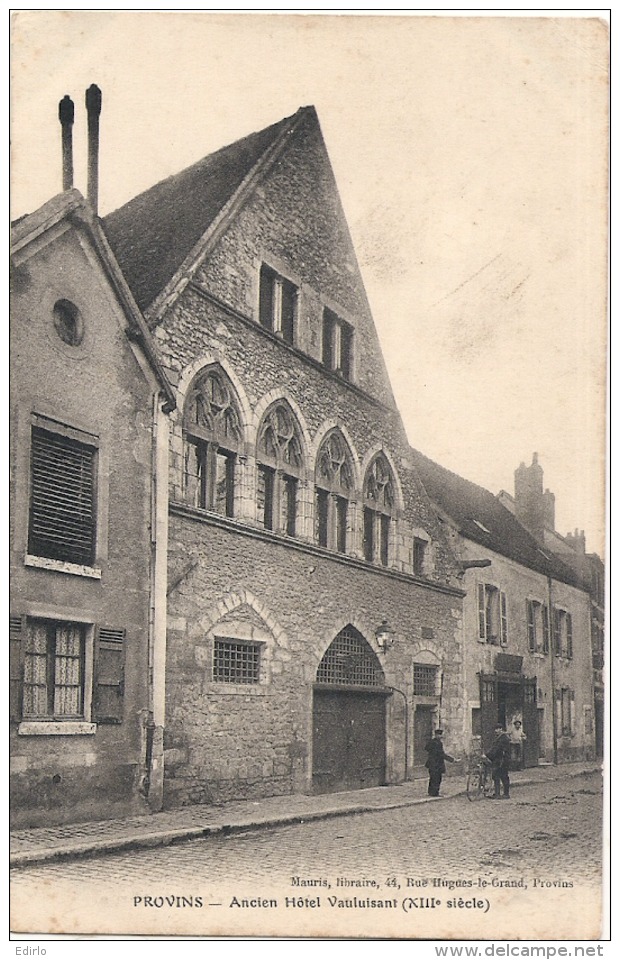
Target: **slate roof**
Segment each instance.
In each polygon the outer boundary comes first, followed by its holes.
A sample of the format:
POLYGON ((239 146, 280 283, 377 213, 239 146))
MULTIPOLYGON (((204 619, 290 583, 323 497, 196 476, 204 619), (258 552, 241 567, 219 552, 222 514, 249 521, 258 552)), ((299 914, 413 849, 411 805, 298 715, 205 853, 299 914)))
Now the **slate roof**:
POLYGON ((584 586, 578 575, 541 544, 526 530, 516 518, 492 493, 439 465, 416 450, 410 449, 414 465, 431 501, 455 523, 462 536, 538 572, 584 590, 584 586))
POLYGON ((136 197, 103 219, 105 233, 140 308, 145 311, 165 287, 224 206, 228 202, 268 148, 275 143, 293 118, 289 117, 233 143, 204 158, 185 170, 162 181, 136 197))

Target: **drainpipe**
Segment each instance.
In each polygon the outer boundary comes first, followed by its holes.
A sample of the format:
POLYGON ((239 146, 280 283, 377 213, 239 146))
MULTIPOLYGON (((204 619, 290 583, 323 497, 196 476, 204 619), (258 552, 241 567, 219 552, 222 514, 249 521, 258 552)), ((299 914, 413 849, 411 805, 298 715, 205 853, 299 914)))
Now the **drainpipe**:
POLYGON ((554 764, 558 765, 558 741, 557 718, 556 699, 555 676, 555 637, 553 612, 552 579, 548 576, 547 581, 549 612, 549 636, 550 642, 549 646, 550 658, 550 671, 552 706, 553 755, 554 764))

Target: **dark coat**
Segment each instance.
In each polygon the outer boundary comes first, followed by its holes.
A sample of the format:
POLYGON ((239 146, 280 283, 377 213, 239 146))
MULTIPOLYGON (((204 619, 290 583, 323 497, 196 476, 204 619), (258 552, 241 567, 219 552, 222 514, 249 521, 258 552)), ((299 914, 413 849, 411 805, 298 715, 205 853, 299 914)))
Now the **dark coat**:
POLYGON ((427 742, 425 749, 428 754, 428 758, 425 765, 430 773, 442 773, 446 772, 445 761, 453 762, 453 758, 445 752, 441 740, 434 738, 427 742))
POLYGON ((509 738, 506 733, 502 733, 496 736, 491 747, 485 756, 491 761, 494 772, 507 771, 509 768, 511 753, 511 746, 509 738))

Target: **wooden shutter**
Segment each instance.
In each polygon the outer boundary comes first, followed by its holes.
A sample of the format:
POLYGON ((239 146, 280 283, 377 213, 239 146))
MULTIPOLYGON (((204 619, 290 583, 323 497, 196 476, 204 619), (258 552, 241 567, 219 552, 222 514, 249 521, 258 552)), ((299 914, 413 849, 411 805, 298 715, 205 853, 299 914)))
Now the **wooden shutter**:
POLYGON ((576 728, 575 705, 575 691, 571 689, 569 692, 569 724, 570 736, 574 736, 576 732, 576 728))
POLYGON ((500 644, 505 646, 508 642, 507 629, 507 607, 506 594, 500 591, 500 644))
POLYGON ((479 632, 478 637, 480 641, 486 641, 486 609, 485 586, 484 584, 478 584, 478 610, 479 632))
POLYGON ((556 726, 557 735, 561 737, 563 734, 562 711, 562 691, 560 688, 556 688, 555 693, 555 704, 556 726))
POLYGON ((572 620, 572 616, 569 612, 566 615, 566 656, 571 660, 573 656, 573 643, 572 620))
POLYGON ((10 721, 17 722, 21 719, 22 709, 22 654, 23 618, 19 616, 9 616, 9 677, 10 689, 9 693, 10 721))
POLYGON ((561 631, 560 610, 553 608, 553 631, 554 653, 557 656, 561 656, 562 651, 561 636, 561 631))
POLYGON ((528 635, 528 641, 529 649, 532 653, 536 651, 536 629, 534 611, 534 603, 528 599, 526 601, 526 611, 528 635))
POLYGON ((549 611, 547 605, 543 605, 542 610, 543 639, 543 654, 549 654, 549 638, 550 640, 549 632, 549 611))
POLYGON ((94 670, 93 698, 92 715, 94 722, 120 724, 123 719, 125 630, 100 626, 97 631, 94 670))
POLYGON ((30 516, 28 549, 31 554, 81 564, 92 564, 94 557, 95 525, 95 488, 94 473, 95 449, 70 437, 49 432, 38 427, 32 427, 30 516))

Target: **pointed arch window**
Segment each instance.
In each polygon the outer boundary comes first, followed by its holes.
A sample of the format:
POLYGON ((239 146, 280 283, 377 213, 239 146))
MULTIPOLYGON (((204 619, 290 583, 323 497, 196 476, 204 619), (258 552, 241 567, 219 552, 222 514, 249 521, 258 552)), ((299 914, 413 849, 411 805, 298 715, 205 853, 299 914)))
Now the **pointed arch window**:
POLYGON ((234 504, 236 463, 242 444, 241 421, 231 385, 221 370, 214 367, 198 375, 189 391, 184 413, 185 450, 184 455, 184 489, 186 501, 193 506, 209 510, 231 518, 234 514, 234 504))
POLYGON ((385 682, 384 674, 376 654, 361 633, 349 624, 339 632, 326 651, 318 667, 316 678, 316 683, 351 686, 382 687, 385 682))
POLYGON ((371 463, 366 474, 363 491, 364 500, 363 521, 363 547, 364 557, 368 562, 379 563, 384 566, 388 566, 390 559, 390 527, 395 514, 395 486, 392 471, 384 454, 378 454, 371 463))
POLYGON ((303 469, 303 457, 300 431, 296 419, 288 406, 282 402, 269 408, 259 430, 257 448, 257 512, 259 521, 267 529, 294 537, 298 532, 298 513, 299 483, 303 469))
POLYGON ((320 545, 346 554, 348 546, 348 527, 350 504, 354 488, 352 457, 349 447, 339 430, 333 430, 323 441, 319 449, 316 466, 316 540, 320 545))

